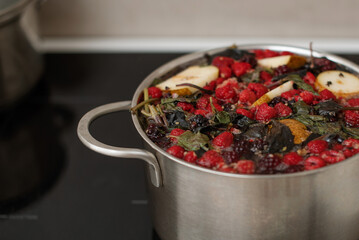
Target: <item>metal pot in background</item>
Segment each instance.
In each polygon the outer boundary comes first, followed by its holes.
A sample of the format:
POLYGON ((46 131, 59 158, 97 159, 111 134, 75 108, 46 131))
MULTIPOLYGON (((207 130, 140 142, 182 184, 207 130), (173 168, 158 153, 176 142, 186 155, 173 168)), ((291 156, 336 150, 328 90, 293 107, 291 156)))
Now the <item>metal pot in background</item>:
POLYGON ((0 3, 0 107, 3 108, 13 103, 18 99, 25 95, 35 84, 39 78, 42 70, 42 63, 40 55, 32 47, 20 25, 20 19, 22 14, 25 9, 34 0, 1 0, 0 3))

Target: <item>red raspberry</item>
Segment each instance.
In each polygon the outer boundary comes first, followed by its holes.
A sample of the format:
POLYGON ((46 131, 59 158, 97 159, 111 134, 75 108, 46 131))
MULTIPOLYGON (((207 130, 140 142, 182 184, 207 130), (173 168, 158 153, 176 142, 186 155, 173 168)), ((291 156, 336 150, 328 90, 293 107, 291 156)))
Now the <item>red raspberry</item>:
POLYGON ((261 121, 267 122, 273 118, 276 117, 276 110, 268 105, 267 103, 264 103, 259 106, 257 111, 255 117, 256 120, 261 121))
POLYGON ((148 93, 151 98, 160 98, 162 97, 162 93, 161 89, 160 89, 156 87, 149 87, 148 89, 148 93))
POLYGON ((344 149, 344 146, 340 144, 334 144, 332 148, 333 150, 340 151, 344 149))
POLYGON ((216 82, 216 85, 219 85, 223 83, 224 81, 224 79, 219 77, 220 78, 215 79, 217 80, 212 80, 216 82))
POLYGON ((220 87, 228 86, 234 89, 234 90, 238 90, 240 88, 239 85, 238 81, 234 78, 231 78, 227 79, 220 84, 216 86, 218 87, 216 88, 222 88, 220 87))
POLYGON ((251 104, 255 102, 257 98, 256 97, 255 93, 252 91, 248 89, 244 89, 244 90, 240 92, 239 97, 239 101, 242 103, 247 103, 251 104))
MULTIPOLYGON (((220 105, 215 101, 213 101, 213 106, 218 112, 223 111, 223 109, 221 105, 220 105)), ((207 106, 207 112, 212 113, 214 113, 212 107, 211 103, 210 105, 209 103, 207 106)))
POLYGON ((353 107, 359 107, 359 98, 354 98, 352 99, 351 99, 347 101, 350 106, 353 107))
POLYGON ((322 140, 313 140, 311 141, 307 144, 307 146, 308 148, 311 153, 320 153, 327 149, 328 145, 328 143, 326 141, 322 140))
POLYGON ((289 55, 294 55, 294 53, 287 51, 282 51, 284 52, 280 52, 280 56, 289 55))
POLYGON ((229 67, 233 64, 234 60, 232 58, 228 57, 220 56, 215 57, 212 61, 212 65, 213 65, 219 68, 219 67, 224 66, 229 67))
POLYGON ((245 62, 236 62, 232 65, 232 69, 234 73, 237 77, 239 77, 245 74, 251 69, 251 65, 249 63, 245 62))
POLYGON ((245 109, 240 108, 236 110, 236 113, 239 114, 243 115, 251 119, 253 119, 254 116, 253 113, 245 109))
POLYGON ((343 143, 343 146, 350 148, 359 149, 359 140, 351 138, 346 139, 343 143))
POLYGON ((224 160, 220 154, 214 150, 210 150, 206 152, 205 152, 202 157, 197 160, 198 165, 209 168, 213 168, 214 167, 218 164, 222 162, 224 162, 224 160))
POLYGON ((345 149, 343 152, 344 156, 347 158, 348 158, 358 153, 358 151, 354 149, 345 149))
POLYGON ((217 167, 217 170, 223 172, 231 173, 235 173, 235 169, 234 169, 230 166, 229 166, 223 162, 220 162, 217 167))
POLYGON ((275 57, 280 55, 279 53, 268 49, 265 49, 264 52, 264 57, 267 58, 275 57))
POLYGON ((182 146, 175 145, 167 149, 167 152, 172 155, 178 158, 182 159, 184 156, 184 152, 185 152, 184 148, 180 147, 182 146))
POLYGON ((320 155, 320 157, 328 163, 333 164, 341 161, 345 159, 344 153, 333 150, 328 150, 323 152, 320 155))
POLYGON ((299 94, 302 99, 305 103, 309 105, 313 103, 315 97, 311 92, 307 91, 304 91, 299 94))
POLYGON ((306 72, 306 74, 303 78, 303 79, 306 83, 312 85, 310 86, 314 86, 314 85, 316 78, 311 72, 306 72))
POLYGON ((303 159, 302 157, 295 152, 291 152, 283 156, 283 162, 287 164, 288 165, 296 165, 302 161, 303 159))
POLYGON ((213 139, 212 144, 218 147, 223 148, 229 147, 233 142, 233 135, 229 132, 224 132, 220 134, 213 139))
POLYGON ((318 94, 320 94, 320 98, 323 100, 336 100, 336 96, 330 91, 326 89, 325 89, 318 94))
POLYGON ((254 54, 255 52, 255 56, 257 59, 261 59, 264 58, 264 51, 262 50, 253 50, 254 54))
POLYGON ((185 102, 179 102, 178 101, 177 106, 180 107, 185 111, 193 113, 195 110, 195 109, 192 104, 185 102))
POLYGON ((237 95, 234 89, 229 85, 225 85, 224 87, 217 88, 215 91, 215 95, 218 99, 225 100, 233 99, 237 95))
POLYGON ((198 99, 196 104, 198 109, 206 109, 210 101, 209 102, 209 97, 210 96, 206 95, 204 96, 199 99, 198 99))
POLYGON ((312 170, 320 168, 325 166, 326 164, 324 160, 319 157, 315 156, 310 156, 312 157, 307 158, 304 163, 305 170, 312 170))
POLYGON ((230 77, 231 77, 232 73, 232 71, 230 67, 226 66, 221 66, 220 68, 219 66, 219 71, 220 75, 219 73, 220 77, 221 77, 225 79, 226 79, 230 77))
POLYGON ((256 95, 257 98, 259 98, 264 95, 264 94, 268 92, 268 89, 263 85, 259 83, 249 83, 248 85, 248 89, 254 91, 256 95))
POLYGON ((241 160, 237 162, 237 167, 238 173, 243 174, 253 174, 255 171, 255 163, 253 161, 249 160, 241 160))
POLYGON ((216 85, 217 85, 216 80, 211 81, 210 83, 203 87, 204 89, 212 91, 215 89, 216 85))
POLYGON ((279 117, 284 117, 288 116, 292 113, 292 109, 284 104, 285 103, 280 102, 278 103, 274 106, 274 107, 279 117))
POLYGON ((350 127, 359 127, 359 111, 349 111, 349 110, 344 112, 344 117, 346 124, 350 127))
POLYGON ((269 73, 265 71, 261 71, 260 74, 260 79, 264 81, 264 82, 268 84, 270 83, 272 79, 272 75, 269 73))
POLYGON ((185 152, 184 160, 191 163, 195 163, 197 159, 197 156, 195 152, 191 151, 190 151, 186 153, 185 152))
POLYGON ((206 110, 200 109, 196 109, 198 110, 195 110, 194 114, 197 115, 201 115, 205 117, 206 117, 209 112, 206 110))
MULTIPOLYGON (((179 136, 185 132, 185 130, 177 128, 173 129, 170 133, 170 136, 179 136)), ((176 143, 177 143, 177 138, 173 137, 170 137, 171 142, 176 143)))
POLYGON ((295 95, 300 93, 300 91, 296 89, 292 89, 292 90, 287 91, 281 94, 281 97, 287 99, 285 100, 289 100, 289 101, 293 99, 295 95))

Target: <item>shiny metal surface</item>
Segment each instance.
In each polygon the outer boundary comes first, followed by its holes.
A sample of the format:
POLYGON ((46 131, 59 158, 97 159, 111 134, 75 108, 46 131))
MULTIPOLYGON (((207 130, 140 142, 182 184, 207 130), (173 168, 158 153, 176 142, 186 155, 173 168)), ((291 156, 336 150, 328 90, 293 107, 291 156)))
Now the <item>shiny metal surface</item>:
POLYGON ((29 43, 24 32, 20 25, 20 17, 22 12, 29 3, 34 2, 31 0, 24 0, 20 1, 9 1, 5 2, 12 5, 3 5, 7 7, 0 9, 0 107, 5 106, 10 104, 24 95, 32 88, 39 79, 42 69, 42 63, 41 58, 29 43))
POLYGON ((95 151, 102 154, 115 157, 124 158, 135 158, 145 160, 149 164, 150 168, 150 176, 152 184, 157 187, 160 187, 162 183, 161 176, 161 172, 156 157, 151 153, 145 150, 140 149, 128 148, 116 147, 104 144, 100 142, 93 138, 89 131, 89 127, 92 122, 97 118, 106 114, 113 112, 125 110, 129 110, 131 102, 129 101, 120 102, 108 104, 98 107, 90 111, 82 117, 78 125, 77 133, 80 139, 86 146, 95 151))
MULTIPOLYGON (((353 157, 337 164, 316 170, 283 175, 244 175, 219 172, 197 166, 187 163, 168 154, 150 141, 142 129, 136 116, 132 115, 133 121, 137 130, 145 141, 145 147, 155 155, 160 166, 163 186, 159 188, 148 182, 152 215, 155 229, 163 240, 196 240, 200 239, 211 240, 257 239, 264 240, 291 239, 336 239, 355 240, 359 238, 359 155, 353 157)), ((162 75, 176 66, 203 57, 203 51, 181 57, 162 66, 149 75, 137 89, 132 100, 132 106, 137 105, 137 100, 144 88, 150 85, 153 79, 162 75)), ((242 49, 268 49, 280 51, 289 51, 306 56, 310 56, 310 51, 306 49, 287 46, 271 45, 249 45, 238 47, 242 49)), ((325 56, 331 60, 344 65, 354 72, 359 72, 359 66, 342 58, 329 54, 313 52, 314 57, 325 56)), ((88 140, 88 135, 80 134, 86 137, 81 140, 89 147, 109 156, 109 150, 88 140)), ((206 52, 212 54, 225 49, 221 48, 206 52)), ((83 128, 89 127, 80 122, 83 128)), ((149 167, 149 175, 151 180, 151 171, 149 167)), ((112 155, 120 156, 121 152, 112 155)))

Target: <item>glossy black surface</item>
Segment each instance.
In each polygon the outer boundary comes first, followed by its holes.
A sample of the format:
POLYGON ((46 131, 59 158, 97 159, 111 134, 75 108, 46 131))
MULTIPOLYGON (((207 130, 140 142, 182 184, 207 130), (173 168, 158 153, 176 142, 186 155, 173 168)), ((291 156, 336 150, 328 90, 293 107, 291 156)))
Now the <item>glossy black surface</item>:
MULTIPOLYGON (((76 129, 79 119, 89 110, 99 105, 122 100, 130 100, 138 84, 151 72, 162 64, 178 56, 179 54, 55 54, 45 56, 46 67, 43 78, 32 92, 12 106, 0 111, 0 240, 15 239, 125 239, 158 240, 152 228, 147 203, 147 197, 144 180, 144 164, 141 160, 127 159, 117 159, 100 155, 86 148, 77 138, 76 129)), ((110 114, 97 120, 91 127, 92 134, 101 141, 112 145, 128 147, 142 147, 142 141, 133 126, 128 112, 110 114)), ((343 56, 358 63, 359 56, 343 56)))

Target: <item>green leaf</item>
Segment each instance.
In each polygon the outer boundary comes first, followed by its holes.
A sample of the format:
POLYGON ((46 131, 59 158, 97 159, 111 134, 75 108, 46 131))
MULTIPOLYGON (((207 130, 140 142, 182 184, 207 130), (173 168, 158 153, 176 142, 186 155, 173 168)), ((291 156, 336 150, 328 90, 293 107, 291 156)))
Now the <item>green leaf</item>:
POLYGON ((215 115, 215 119, 216 119, 218 123, 227 124, 231 122, 231 118, 229 113, 224 111, 220 111, 222 112, 217 112, 215 115))
POLYGON ((208 150, 208 146, 209 142, 210 141, 208 136, 199 132, 198 133, 194 133, 190 131, 186 131, 177 138, 178 141, 178 145, 186 149, 184 150, 191 151, 196 151, 203 147, 204 150, 208 150))
POLYGON ((359 128, 351 128, 343 126, 343 128, 344 132, 348 134, 352 137, 356 139, 359 139, 359 128))
POLYGON ((297 101, 297 102, 293 104, 294 109, 296 114, 301 115, 303 114, 306 115, 310 113, 310 106, 305 103, 306 102, 301 101, 297 101))
POLYGON ((197 100, 190 98, 178 97, 180 98, 162 98, 161 100, 161 104, 165 104, 177 102, 187 102, 189 103, 194 102, 197 100))
POLYGON ((286 77, 285 80, 292 81, 298 86, 298 88, 308 91, 314 94, 314 95, 319 96, 319 94, 314 90, 312 86, 304 82, 300 76, 296 74, 291 74, 286 77))

